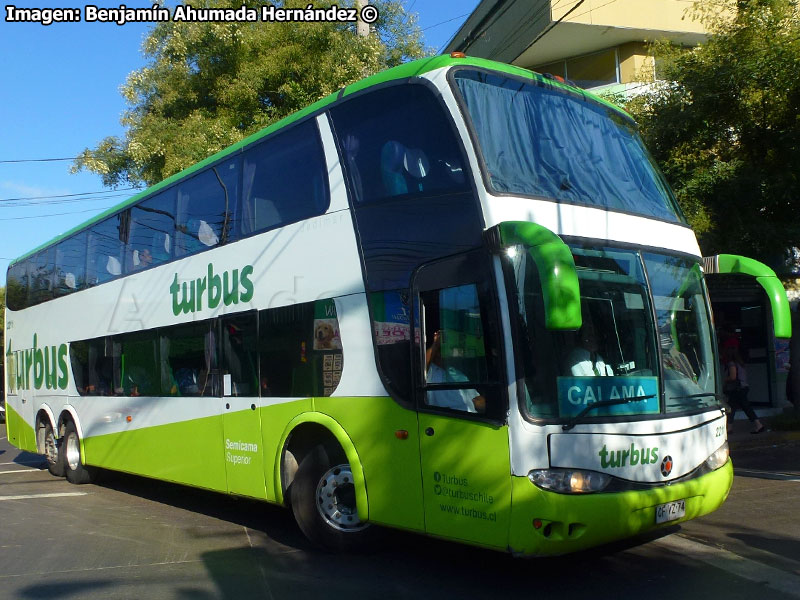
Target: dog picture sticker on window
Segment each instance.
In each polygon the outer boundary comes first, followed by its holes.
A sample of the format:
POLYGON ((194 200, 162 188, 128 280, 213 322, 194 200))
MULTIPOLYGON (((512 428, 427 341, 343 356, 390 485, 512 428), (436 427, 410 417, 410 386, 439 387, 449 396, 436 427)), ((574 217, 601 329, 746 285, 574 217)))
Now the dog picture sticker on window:
POLYGON ((313 350, 341 350, 342 348, 335 305, 333 301, 316 302, 315 312, 313 339, 313 350))

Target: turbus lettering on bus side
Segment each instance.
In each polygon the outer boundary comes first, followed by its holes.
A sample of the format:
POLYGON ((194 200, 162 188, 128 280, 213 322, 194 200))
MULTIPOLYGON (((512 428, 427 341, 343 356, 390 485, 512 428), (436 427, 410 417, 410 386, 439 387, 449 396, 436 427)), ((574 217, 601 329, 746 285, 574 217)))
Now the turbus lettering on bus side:
POLYGON ((180 282, 176 273, 169 289, 172 297, 172 312, 176 316, 182 313, 186 314, 202 310, 204 296, 208 309, 216 309, 222 302, 226 307, 240 302, 245 303, 250 301, 254 294, 254 287, 250 277, 255 269, 250 264, 239 270, 225 271, 220 275, 215 273, 213 264, 208 263, 207 276, 180 282))
POLYGON ((69 380, 69 370, 67 364, 68 349, 67 344, 61 344, 57 346, 38 346, 38 335, 34 333, 31 348, 14 351, 12 347, 12 340, 9 339, 6 355, 7 363, 9 392, 14 394, 17 389, 27 390, 44 388, 66 390, 69 380))

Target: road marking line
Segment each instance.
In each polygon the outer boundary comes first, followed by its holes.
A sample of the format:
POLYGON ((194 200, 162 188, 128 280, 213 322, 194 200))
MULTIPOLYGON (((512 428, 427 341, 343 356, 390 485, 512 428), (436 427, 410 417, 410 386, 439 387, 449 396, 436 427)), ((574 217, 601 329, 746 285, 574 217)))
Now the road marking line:
POLYGON ((28 495, 4 496, 0 496, 0 501, 13 500, 48 498, 60 497, 81 496, 87 495, 87 492, 67 492, 63 493, 36 494, 28 495))
POLYGON ((11 474, 21 473, 34 472, 43 472, 43 470, 41 469, 19 469, 21 470, 7 471, 0 471, 0 475, 11 474))
POLYGON ((23 462, 21 461, 17 462, 16 461, 12 462, 0 463, 0 466, 16 465, 29 466, 42 466, 45 464, 43 461, 29 462, 23 462))
POLYGON ((734 468, 734 475, 765 479, 800 482, 800 476, 794 474, 748 469, 742 469, 734 468))
POLYGON ((739 577, 743 578, 776 590, 795 598, 800 598, 800 576, 796 575, 738 555, 733 552, 704 544, 674 534, 651 542, 691 559, 701 561, 739 577))

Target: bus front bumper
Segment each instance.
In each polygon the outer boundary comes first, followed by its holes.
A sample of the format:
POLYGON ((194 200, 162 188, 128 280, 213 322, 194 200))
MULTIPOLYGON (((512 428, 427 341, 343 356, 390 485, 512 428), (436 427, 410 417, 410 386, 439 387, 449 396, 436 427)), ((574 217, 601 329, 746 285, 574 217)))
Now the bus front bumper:
POLYGON ((659 528, 668 527, 713 512, 725 501, 733 481, 733 468, 730 458, 723 467, 695 479, 647 490, 577 495, 561 494, 540 489, 526 477, 512 477, 512 510, 509 549, 514 555, 545 556, 565 554, 636 535, 659 528), (656 506, 685 499, 685 517, 661 524, 656 523, 656 506))

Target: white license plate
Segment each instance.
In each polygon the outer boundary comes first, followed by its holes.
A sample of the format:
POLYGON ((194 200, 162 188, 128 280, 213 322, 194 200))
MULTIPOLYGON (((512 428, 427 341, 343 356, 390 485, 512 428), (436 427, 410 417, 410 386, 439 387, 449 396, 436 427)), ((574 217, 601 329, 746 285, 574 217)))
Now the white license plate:
POLYGON ((672 521, 681 518, 685 516, 685 500, 680 500, 658 505, 655 512, 657 524, 672 521))

